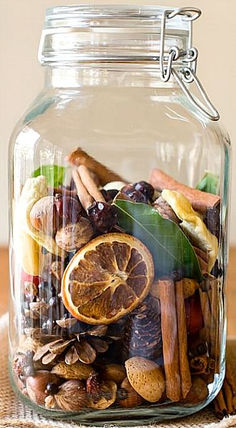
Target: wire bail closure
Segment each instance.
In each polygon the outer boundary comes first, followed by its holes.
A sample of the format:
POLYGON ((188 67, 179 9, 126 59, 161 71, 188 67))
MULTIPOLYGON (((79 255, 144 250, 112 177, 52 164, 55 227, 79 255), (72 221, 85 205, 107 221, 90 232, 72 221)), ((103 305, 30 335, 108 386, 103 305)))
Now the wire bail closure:
POLYGON ((192 38, 193 32, 192 27, 192 23, 201 16, 201 10, 197 8, 184 7, 170 10, 165 10, 162 15, 161 32, 160 61, 161 77, 164 82, 167 82, 170 78, 172 74, 173 76, 188 99, 190 103, 199 109, 204 116, 213 121, 218 121, 220 117, 219 113, 210 100, 200 81, 197 77, 196 72, 197 68, 198 50, 192 46, 192 38), (165 57, 165 47, 166 25, 167 21, 177 16, 178 15, 182 15, 182 19, 189 22, 189 33, 188 48, 184 53, 180 51, 178 47, 174 46, 169 50, 168 58, 165 57), (205 104, 205 105, 191 93, 187 85, 194 82, 205 104), (178 73, 173 66, 174 61, 176 61, 181 57, 183 57, 182 61, 186 64, 178 73))

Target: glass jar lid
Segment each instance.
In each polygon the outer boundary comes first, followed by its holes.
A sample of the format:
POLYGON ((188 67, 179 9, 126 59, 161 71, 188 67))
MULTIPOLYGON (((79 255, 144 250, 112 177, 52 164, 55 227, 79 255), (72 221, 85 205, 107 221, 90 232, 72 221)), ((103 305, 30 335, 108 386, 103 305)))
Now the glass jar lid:
MULTIPOLYGON (((148 61, 160 52, 161 31, 163 14, 167 8, 156 6, 100 5, 96 6, 90 5, 55 7, 47 10, 39 52, 39 59, 42 64, 49 63, 58 63, 93 61, 148 61)), ((172 46, 176 46, 181 50, 187 50, 190 29, 189 22, 184 15, 177 15, 166 23, 166 30, 165 51, 167 52, 172 46)))

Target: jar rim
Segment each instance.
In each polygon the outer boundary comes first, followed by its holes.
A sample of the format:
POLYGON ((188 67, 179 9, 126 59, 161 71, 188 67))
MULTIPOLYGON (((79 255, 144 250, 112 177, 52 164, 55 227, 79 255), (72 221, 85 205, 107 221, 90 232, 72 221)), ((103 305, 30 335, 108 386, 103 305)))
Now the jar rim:
MULTIPOLYGON (((70 19, 71 21, 71 26, 79 27, 83 24, 85 24, 87 18, 87 26, 98 26, 102 24, 98 19, 102 20, 106 18, 112 20, 111 27, 117 24, 111 19, 122 20, 128 20, 129 26, 132 27, 135 20, 145 23, 149 22, 151 26, 153 21, 157 22, 161 22, 163 13, 166 10, 177 10, 177 7, 152 5, 136 5, 120 4, 121 5, 102 4, 98 5, 80 4, 78 5, 72 5, 51 7, 46 9, 45 26, 47 28, 55 28, 61 25, 64 20, 68 20, 67 24, 70 25, 70 19), (97 18, 97 21, 91 22, 90 18, 97 18)), ((189 30, 188 22, 181 15, 177 15, 174 19, 170 20, 167 24, 167 28, 170 28, 178 30, 189 30)))

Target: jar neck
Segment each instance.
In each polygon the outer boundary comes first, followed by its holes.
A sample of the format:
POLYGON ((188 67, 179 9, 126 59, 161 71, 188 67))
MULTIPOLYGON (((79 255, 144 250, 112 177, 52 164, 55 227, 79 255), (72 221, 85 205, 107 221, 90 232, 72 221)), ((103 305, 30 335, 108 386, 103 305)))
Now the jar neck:
POLYGON ((142 64, 120 63, 119 64, 105 63, 100 64, 96 63, 87 64, 72 66, 49 66, 45 67, 45 85, 49 88, 56 88, 60 89, 67 88, 78 88, 84 86, 104 86, 127 87, 149 87, 166 89, 167 88, 178 88, 176 81, 172 77, 168 82, 164 82, 161 78, 160 70, 159 66, 153 66, 142 64))

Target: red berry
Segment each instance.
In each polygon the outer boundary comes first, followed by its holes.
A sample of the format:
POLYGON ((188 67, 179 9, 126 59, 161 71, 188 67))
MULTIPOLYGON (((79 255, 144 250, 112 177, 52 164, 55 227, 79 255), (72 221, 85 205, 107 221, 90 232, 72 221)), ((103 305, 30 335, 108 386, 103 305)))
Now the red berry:
POLYGON ((190 334, 195 334, 197 333, 203 328, 204 324, 201 306, 200 296, 197 292, 195 295, 185 300, 186 321, 187 325, 187 332, 190 334))

